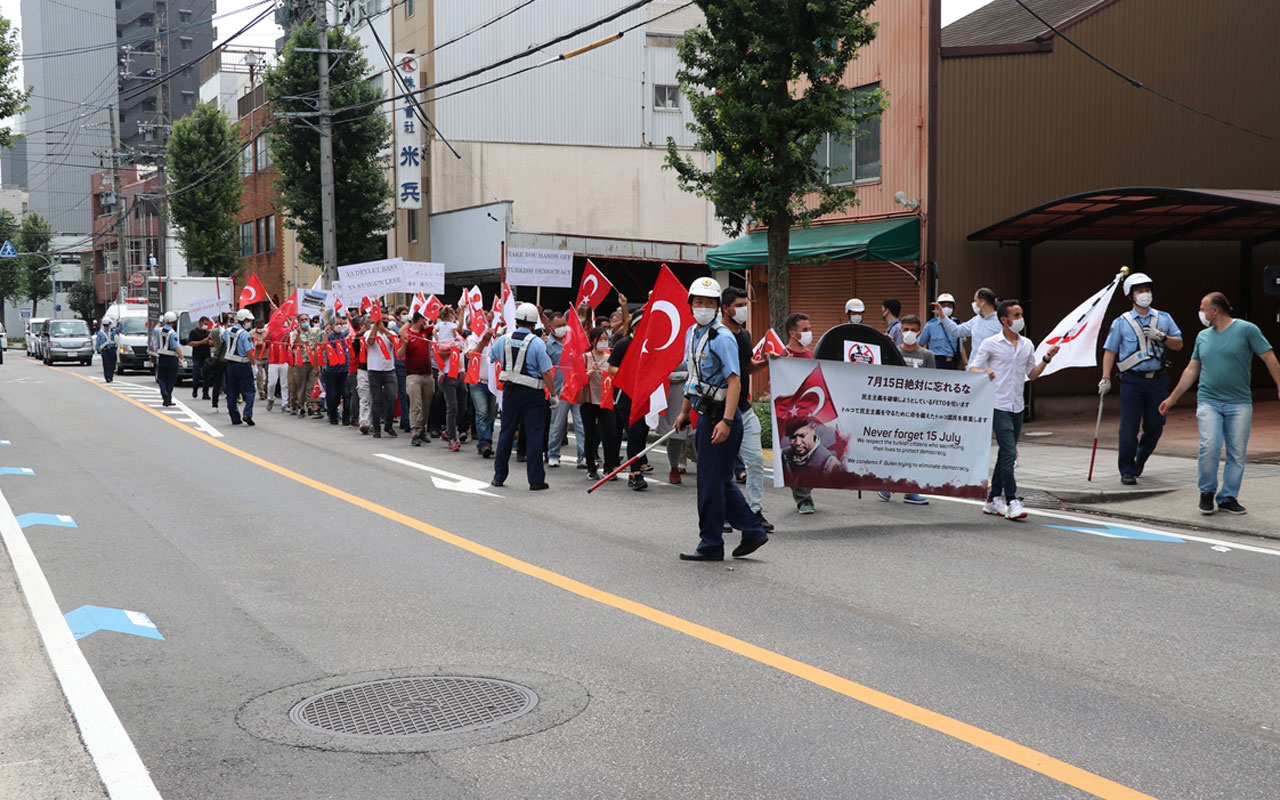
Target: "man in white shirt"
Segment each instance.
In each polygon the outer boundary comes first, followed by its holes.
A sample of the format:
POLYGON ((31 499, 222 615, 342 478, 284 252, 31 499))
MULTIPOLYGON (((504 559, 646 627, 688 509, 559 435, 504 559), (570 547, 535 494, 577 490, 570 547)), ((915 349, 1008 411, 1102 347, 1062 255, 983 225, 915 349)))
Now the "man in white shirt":
POLYGON ((1022 308, 1017 300, 1005 300, 999 304, 995 313, 1002 327, 1001 332, 982 341, 970 361, 969 372, 984 372, 995 384, 993 427, 999 450, 989 489, 989 497, 983 509, 985 514, 1002 515, 1011 520, 1024 519, 1027 514, 1018 498, 1014 467, 1025 405, 1023 387, 1026 380, 1036 380, 1059 350, 1057 346, 1051 347, 1040 362, 1036 362, 1034 344, 1020 333, 1025 327, 1022 308))

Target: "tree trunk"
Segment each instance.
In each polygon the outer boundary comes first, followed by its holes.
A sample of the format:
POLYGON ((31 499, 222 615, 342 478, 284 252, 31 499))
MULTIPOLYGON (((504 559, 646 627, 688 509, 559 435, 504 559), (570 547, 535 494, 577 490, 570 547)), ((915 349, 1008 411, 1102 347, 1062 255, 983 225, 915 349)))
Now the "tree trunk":
POLYGON ((786 340, 785 321, 790 312, 789 284, 789 246, 791 227, 791 215, 783 213, 774 216, 769 220, 767 232, 768 252, 768 263, 767 268, 769 300, 769 324, 786 340))

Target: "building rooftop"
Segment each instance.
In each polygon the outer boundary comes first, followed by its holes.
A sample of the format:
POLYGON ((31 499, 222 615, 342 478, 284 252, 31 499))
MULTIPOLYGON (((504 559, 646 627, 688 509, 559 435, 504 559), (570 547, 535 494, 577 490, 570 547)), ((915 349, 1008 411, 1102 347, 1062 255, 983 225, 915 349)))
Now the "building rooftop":
MULTIPOLYGON (((943 48, 994 47, 1024 44, 1051 37, 1053 32, 1014 0, 995 0, 942 29, 942 44, 943 48)), ((1081 19, 1116 1, 1114 0, 1023 0, 1027 5, 1052 25, 1061 29, 1068 27, 1081 19)))

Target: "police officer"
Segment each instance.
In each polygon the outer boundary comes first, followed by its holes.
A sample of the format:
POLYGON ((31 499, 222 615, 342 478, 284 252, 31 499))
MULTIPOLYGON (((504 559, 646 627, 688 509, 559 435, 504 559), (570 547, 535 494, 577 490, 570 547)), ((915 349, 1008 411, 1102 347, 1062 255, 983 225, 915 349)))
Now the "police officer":
POLYGON ((101 326, 95 337, 95 349, 100 355, 102 363, 105 383, 113 382, 117 362, 118 350, 117 332, 114 328, 114 323, 112 317, 103 317, 101 326))
POLYGON ((181 348, 178 334, 176 330, 177 316, 175 312, 170 311, 163 314, 161 327, 156 342, 157 363, 156 370, 156 380, 160 387, 163 406, 174 406, 172 395, 177 382, 181 348))
MULTIPOLYGON (((509 461, 517 429, 523 427, 523 434, 530 443, 542 443, 546 426, 547 401, 544 388, 554 387, 553 366, 543 340, 532 331, 539 321, 539 312, 535 305, 527 302, 519 304, 515 313, 516 330, 498 339, 489 349, 490 360, 501 365, 499 377, 503 385, 502 408, 502 424, 497 447, 492 485, 502 487, 509 473, 509 461)), ((546 489, 544 462, 531 448, 525 464, 531 491, 546 489)), ((558 400, 553 391, 550 401, 553 409, 558 400)))
POLYGON ((1114 320, 1104 345, 1102 377, 1098 385, 1099 394, 1104 396, 1110 391, 1113 367, 1121 372, 1121 419, 1119 431, 1118 464, 1122 485, 1135 485, 1162 434, 1165 418, 1159 411, 1159 405, 1168 393, 1166 352, 1182 350, 1183 344, 1182 333, 1170 314, 1153 309, 1153 280, 1144 273, 1134 273, 1126 278, 1123 289, 1132 302, 1132 309, 1114 320))
POLYGON ((731 553, 735 557, 745 557, 767 542, 768 536, 760 520, 751 510, 734 480, 733 465, 743 437, 743 421, 739 403, 742 382, 738 343, 732 333, 716 317, 722 294, 720 284, 711 278, 699 278, 691 286, 689 297, 696 324, 686 335, 685 358, 688 370, 683 407, 676 421, 677 431, 688 426, 693 409, 698 411, 698 424, 696 429, 698 510, 701 540, 694 552, 680 553, 680 559, 695 561, 722 561, 724 556, 723 526, 725 522, 742 532, 741 544, 731 553))
POLYGON ((845 315, 848 323, 855 324, 861 324, 865 311, 865 304, 861 299, 853 298, 846 302, 845 307, 845 315))
POLYGON ((252 418, 255 395, 255 381, 250 361, 254 348, 251 332, 254 316, 248 309, 241 309, 236 314, 236 320, 240 325, 225 330, 223 334, 226 343, 224 357, 226 361, 225 374, 227 408, 233 425, 241 425, 242 417, 239 407, 239 397, 244 399, 243 422, 251 427, 255 424, 252 418))

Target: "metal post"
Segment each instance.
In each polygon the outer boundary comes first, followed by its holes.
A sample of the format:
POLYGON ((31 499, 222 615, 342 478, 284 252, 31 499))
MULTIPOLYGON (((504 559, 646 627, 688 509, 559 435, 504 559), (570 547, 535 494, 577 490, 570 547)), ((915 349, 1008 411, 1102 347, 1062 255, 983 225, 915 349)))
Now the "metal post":
POLYGON ((315 8, 318 37, 318 78, 320 147, 320 183, 323 251, 323 268, 326 279, 330 285, 338 279, 337 266, 332 131, 331 104, 329 78, 329 65, 327 5, 323 0, 316 0, 315 8))
POLYGON ((156 114, 157 174, 159 201, 159 209, 157 237, 157 272, 162 277, 167 277, 167 195, 165 137, 168 121, 165 98, 167 87, 167 81, 157 80, 169 66, 168 49, 165 40, 168 28, 167 4, 158 4, 156 6, 156 114))
POLYGON ((120 145, 117 136, 116 116, 118 108, 109 109, 112 154, 113 186, 117 214, 116 233, 118 258, 117 265, 118 278, 117 299, 123 301, 127 278, 125 233, 127 214, 123 195, 119 161, 120 155, 120 145))

